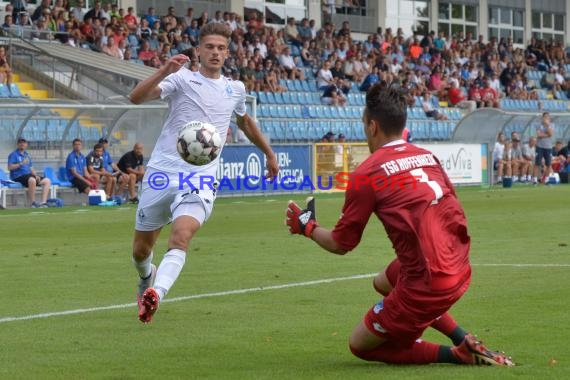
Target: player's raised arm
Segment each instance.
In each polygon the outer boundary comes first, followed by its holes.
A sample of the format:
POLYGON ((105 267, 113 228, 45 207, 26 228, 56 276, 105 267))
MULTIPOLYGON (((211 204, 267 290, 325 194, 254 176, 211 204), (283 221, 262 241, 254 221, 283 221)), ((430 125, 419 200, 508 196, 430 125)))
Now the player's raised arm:
POLYGON ((236 115, 237 126, 243 131, 247 138, 259 148, 260 148, 267 158, 267 178, 271 180, 277 177, 279 170, 278 162, 274 153, 269 144, 252 118, 249 115, 245 114, 242 116, 236 115))
POLYGON ((141 104, 148 101, 160 98, 161 92, 161 88, 158 86, 161 81, 169 75, 176 72, 182 68, 189 60, 188 56, 182 54, 178 54, 170 58, 165 65, 160 68, 151 76, 138 84, 129 95, 130 101, 135 104, 141 104))

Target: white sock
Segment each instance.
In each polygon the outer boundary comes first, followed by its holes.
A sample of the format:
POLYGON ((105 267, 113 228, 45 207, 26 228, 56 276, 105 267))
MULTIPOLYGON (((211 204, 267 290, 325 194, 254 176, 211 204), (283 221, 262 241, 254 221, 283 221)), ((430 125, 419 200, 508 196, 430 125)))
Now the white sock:
POLYGON ((185 263, 186 253, 179 249, 170 249, 164 256, 158 268, 155 281, 153 286, 158 294, 160 299, 163 299, 173 285, 180 273, 185 263))
POLYGON ((142 279, 149 277, 151 273, 151 266, 153 257, 153 253, 152 250, 150 254, 147 258, 140 262, 137 262, 133 256, 133 263, 139 275, 142 279))

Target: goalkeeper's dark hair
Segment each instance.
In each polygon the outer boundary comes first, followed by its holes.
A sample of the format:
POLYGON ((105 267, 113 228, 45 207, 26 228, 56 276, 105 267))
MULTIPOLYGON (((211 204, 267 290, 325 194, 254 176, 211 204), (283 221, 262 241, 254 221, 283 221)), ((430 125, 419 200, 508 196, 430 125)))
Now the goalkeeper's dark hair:
POLYGON ((407 107, 409 95, 405 88, 388 85, 385 81, 381 81, 371 86, 366 95, 366 100, 365 117, 370 120, 375 120, 386 135, 389 136, 401 135, 407 120, 407 107))

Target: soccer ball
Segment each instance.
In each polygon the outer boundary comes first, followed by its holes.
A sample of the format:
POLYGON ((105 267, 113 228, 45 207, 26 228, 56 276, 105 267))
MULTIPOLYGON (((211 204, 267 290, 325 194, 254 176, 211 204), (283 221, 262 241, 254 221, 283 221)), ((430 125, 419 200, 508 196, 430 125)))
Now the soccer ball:
POLYGON ((200 121, 191 121, 182 127, 177 140, 177 150, 183 160, 193 165, 200 166, 205 165, 216 159, 219 155, 222 143, 221 138, 215 127, 208 123, 200 121))

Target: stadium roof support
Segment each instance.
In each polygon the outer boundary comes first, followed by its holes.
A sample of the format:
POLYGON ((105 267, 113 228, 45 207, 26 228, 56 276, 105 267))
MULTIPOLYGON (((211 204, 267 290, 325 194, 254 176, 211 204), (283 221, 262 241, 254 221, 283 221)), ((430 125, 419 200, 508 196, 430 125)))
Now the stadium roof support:
MULTIPOLYGON (((457 142, 474 143, 472 142, 494 144, 499 132, 504 132, 508 140, 511 132, 516 131, 524 140, 531 136, 535 135, 535 127, 541 123, 542 111, 534 112, 510 112, 492 108, 481 108, 469 114, 457 123, 452 135, 452 141, 457 142)), ((555 139, 560 139, 565 140, 570 139, 570 113, 551 113, 551 120, 555 127, 555 139)))
MULTIPOLYGON (((47 165, 57 166, 63 164, 68 152, 71 151, 71 141, 79 137, 83 142, 85 151, 89 152, 100 138, 107 138, 111 144, 110 148, 114 157, 120 156, 131 149, 135 142, 141 142, 145 147, 145 154, 149 155, 161 131, 168 109, 168 103, 159 101, 138 105, 131 104, 125 97, 103 101, 51 100, 32 100, 24 98, 10 98, 0 99, 0 164, 5 163, 9 153, 15 149, 17 139, 22 137, 29 141, 29 149, 35 162, 43 162, 47 165)), ((41 165, 34 165, 41 169, 41 165)))
MULTIPOLYGON (((493 160, 492 156, 493 148, 499 132, 503 132, 506 138, 510 139, 511 132, 518 132, 523 142, 527 141, 529 137, 537 135, 535 129, 541 122, 542 115, 543 111, 529 112, 512 112, 491 108, 481 108, 469 114, 457 123, 452 135, 452 141, 456 143, 486 143, 488 146, 488 160, 490 172, 489 179, 491 182, 493 178, 493 160)), ((556 113, 550 112, 551 118, 555 131, 554 139, 566 141, 570 139, 570 113, 556 113)))

